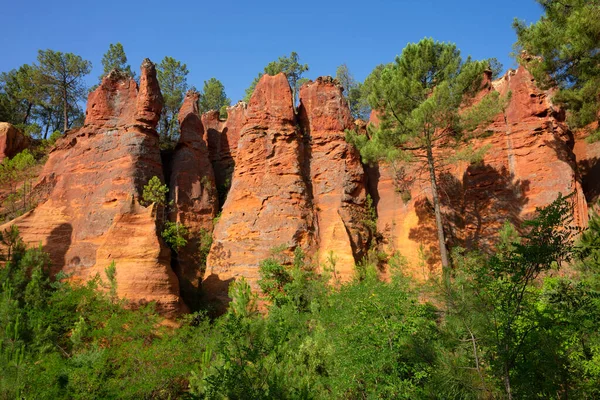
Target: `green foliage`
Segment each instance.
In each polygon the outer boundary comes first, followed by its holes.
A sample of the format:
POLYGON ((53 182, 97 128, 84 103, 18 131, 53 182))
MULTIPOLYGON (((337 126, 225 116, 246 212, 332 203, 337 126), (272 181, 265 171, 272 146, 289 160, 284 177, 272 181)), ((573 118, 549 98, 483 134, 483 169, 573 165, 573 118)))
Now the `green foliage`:
POLYGON ((84 399, 91 398, 258 398, 263 399, 432 398, 507 398, 506 374, 513 398, 597 398, 600 394, 600 291, 599 266, 600 218, 595 215, 575 248, 572 243, 570 198, 561 197, 518 230, 509 223, 502 228, 496 254, 467 253, 454 249, 454 285, 420 285, 401 275, 405 261, 397 253, 390 258, 391 280, 379 281, 376 266, 381 256, 374 251, 365 262, 366 269, 359 280, 329 288, 327 276, 316 274, 307 256, 297 247, 293 256, 278 248, 261 267, 261 284, 269 301, 268 314, 257 313, 257 299, 248 282, 242 278, 229 285, 230 308, 226 314, 209 322, 201 313, 182 318, 177 329, 165 327, 151 305, 128 309, 126 303, 114 296, 117 272, 114 263, 106 269, 107 283, 97 277, 81 287, 68 282, 63 275, 49 278, 49 257, 39 248, 27 249, 13 226, 1 236, 9 255, 0 275, 0 398, 84 399), (575 256, 580 275, 552 273, 575 256), (435 299, 433 306, 425 299, 435 299))
POLYGON ((495 57, 493 58, 489 58, 487 61, 488 65, 487 67, 492 73, 492 79, 495 80, 499 78, 504 71, 504 67, 502 63, 496 58, 495 57))
POLYGON ((200 93, 199 108, 200 113, 204 113, 213 110, 217 110, 221 111, 224 106, 226 111, 226 107, 231 105, 231 100, 226 95, 224 85, 220 81, 215 78, 211 78, 207 81, 204 81, 203 89, 200 93))
MULTIPOLYGON (((473 375, 464 379, 478 381, 479 390, 491 391, 494 384, 502 384, 505 395, 517 398, 549 398, 562 389, 569 366, 558 344, 563 340, 555 329, 559 309, 549 304, 548 286, 540 288, 539 277, 571 261, 573 254, 572 236, 575 231, 570 228, 572 209, 570 197, 560 197, 548 207, 537 210, 537 217, 523 224, 524 235, 518 237, 515 228, 508 223, 501 231, 497 253, 487 257, 482 255, 472 254, 465 257, 456 251, 457 272, 455 288, 449 294, 450 313, 449 320, 454 335, 458 335, 458 342, 469 343, 472 351, 468 354, 468 346, 463 348, 465 361, 475 367, 473 375), (535 366, 545 364, 543 369, 535 366)), ((546 284, 553 285, 552 280, 546 279, 546 284)))
POLYGON ((526 51, 521 56, 521 61, 526 62, 537 80, 544 87, 558 85, 560 90, 553 99, 567 108, 570 125, 577 127, 584 126, 598 119, 598 111, 600 107, 600 55, 597 38, 600 34, 600 3, 596 0, 536 0, 543 8, 544 14, 540 20, 528 26, 522 21, 516 20, 513 24, 518 36, 517 51, 526 51))
POLYGON ((26 125, 29 123, 33 113, 33 109, 39 101, 38 97, 42 95, 40 88, 36 83, 36 67, 26 64, 7 73, 4 72, 0 74, 0 94, 2 95, 0 104, 2 104, 6 114, 1 120, 13 123, 15 125, 22 124, 26 125))
POLYGON ((258 283, 261 289, 274 306, 281 307, 288 305, 292 306, 295 310, 305 311, 309 309, 325 289, 325 277, 318 275, 313 267, 305 260, 306 256, 300 247, 295 247, 293 260, 289 260, 280 254, 264 260, 260 263, 259 270, 261 278, 258 283))
POLYGON ((70 53, 64 53, 51 50, 40 50, 38 53, 38 66, 35 72, 36 76, 36 81, 49 95, 50 99, 57 99, 62 106, 63 116, 63 132, 73 125, 73 118, 70 122, 70 110, 74 109, 80 113, 78 102, 84 98, 86 94, 86 89, 83 81, 83 77, 90 73, 92 66, 91 62, 85 60, 80 56, 70 53))
POLYGON ((184 225, 178 222, 165 221, 164 228, 161 233, 161 236, 172 250, 177 253, 179 250, 187 245, 190 233, 188 228, 184 225))
POLYGON ((103 55, 101 62, 103 69, 103 73, 99 78, 100 80, 110 72, 113 70, 126 73, 131 77, 135 77, 135 74, 131 71, 131 66, 127 64, 127 57, 124 50, 123 46, 119 41, 115 44, 110 43, 108 51, 103 55))
POLYGON ((187 76, 189 72, 186 65, 171 57, 166 56, 157 66, 157 77, 159 82, 164 103, 160 121, 158 128, 163 141, 175 141, 177 134, 177 115, 183 101, 184 96, 188 88, 187 80, 187 76))
POLYGON ((368 120, 370 110, 366 98, 362 92, 363 85, 355 80, 346 64, 342 64, 337 68, 335 77, 341 84, 344 90, 343 94, 347 101, 352 115, 356 119, 368 120))
POLYGON ((291 52, 289 57, 287 56, 279 57, 278 61, 272 61, 265 67, 263 72, 258 74, 258 76, 254 79, 249 88, 247 87, 243 101, 248 102, 253 94, 254 90, 260 79, 265 74, 271 75, 273 76, 283 72, 286 76, 292 90, 294 104, 296 104, 298 92, 301 85, 304 82, 302 77, 303 73, 309 70, 308 64, 301 64, 297 52, 291 52))
POLYGON ((160 206, 165 207, 167 204, 167 196, 169 189, 165 183, 164 185, 157 176, 153 176, 143 188, 142 198, 145 205, 149 205, 155 203, 160 206))

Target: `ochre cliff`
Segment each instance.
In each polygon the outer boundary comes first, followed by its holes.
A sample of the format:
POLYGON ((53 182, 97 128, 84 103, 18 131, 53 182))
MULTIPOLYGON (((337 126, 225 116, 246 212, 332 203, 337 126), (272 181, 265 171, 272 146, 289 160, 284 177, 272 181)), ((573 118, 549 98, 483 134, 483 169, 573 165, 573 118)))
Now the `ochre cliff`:
MULTIPOLYGON (((448 245, 458 245, 468 248, 490 248, 497 237, 497 231, 506 220, 516 224, 534 213, 536 208, 548 205, 561 193, 565 195, 573 193, 574 221, 579 227, 587 224, 587 206, 580 182, 576 160, 573 150, 573 136, 564 121, 564 114, 551 101, 552 92, 538 89, 531 74, 522 66, 515 71, 510 71, 502 78, 487 85, 478 98, 495 90, 504 98, 509 98, 505 111, 497 116, 491 124, 480 132, 479 138, 472 141, 474 150, 487 146, 482 163, 471 164, 459 163, 439 172, 440 199, 442 203, 448 245)), ((424 278, 439 273, 438 248, 429 183, 424 173, 411 166, 404 170, 391 165, 381 165, 370 171, 371 187, 375 192, 378 214, 378 226, 384 236, 388 253, 398 251, 408 259, 408 269, 413 276, 424 278)))
MULTIPOLYGON (((399 253, 407 258, 406 272, 421 280, 439 273, 438 246, 427 175, 416 165, 362 165, 357 150, 345 142, 345 129, 356 129, 366 133, 366 123, 353 120, 338 82, 328 77, 304 84, 299 93, 299 110, 295 111, 290 87, 284 74, 262 77, 248 104, 240 103, 227 109, 228 119, 222 120, 216 111, 198 115, 198 93, 189 91, 178 114, 181 136, 174 150, 162 162, 156 129, 163 105, 154 65, 146 60, 142 65, 139 88, 133 79, 113 71, 89 97, 84 127, 68 132, 52 150, 34 191, 44 200, 32 211, 3 226, 17 224, 26 243, 41 243, 51 256, 55 273, 61 269, 82 282, 100 273, 112 262, 116 262, 118 294, 135 303, 156 301, 165 315, 174 315, 187 309, 181 296, 193 307, 198 306, 200 292, 219 309, 228 302, 228 285, 243 276, 257 292, 260 262, 277 250, 291 260, 294 249, 301 248, 315 266, 331 270, 337 283, 352 279, 357 264, 377 238, 383 238, 381 246, 388 254, 399 253), (172 205, 166 212, 156 206, 143 207, 139 202, 143 187, 152 176, 168 181, 172 205), (165 218, 186 225, 192 233, 187 246, 172 255, 157 232, 165 218), (199 251, 212 232, 212 245, 207 257, 199 251), (377 233, 369 209, 369 194, 377 213, 377 233)), ((518 223, 555 199, 559 193, 572 194, 575 223, 583 227, 587 220, 587 202, 595 202, 600 195, 598 164, 600 145, 587 143, 585 131, 571 132, 564 121, 564 113, 550 101, 552 92, 539 90, 526 68, 522 67, 493 82, 487 74, 475 103, 494 91, 507 100, 506 107, 471 142, 473 149, 488 149, 478 164, 456 163, 437 171, 448 247, 492 249, 503 221, 518 223)), ((22 148, 7 138, 5 156, 22 148)), ((377 113, 373 113, 370 124, 377 125, 377 113)))
POLYGON ((306 249, 311 248, 314 238, 314 228, 312 212, 311 196, 303 171, 305 164, 302 136, 296 124, 296 118, 292 100, 292 93, 285 75, 280 74, 275 76, 264 75, 259 81, 246 109, 245 122, 241 131, 235 158, 235 168, 231 186, 219 220, 215 227, 212 246, 207 261, 207 269, 203 287, 209 298, 227 302, 227 287, 232 280, 244 276, 257 291, 258 269, 260 261, 269 257, 273 248, 278 247, 289 253, 299 246, 306 249))
POLYGON ((0 122, 0 163, 5 158, 11 158, 28 147, 30 144, 30 139, 18 130, 16 127, 9 123, 4 122, 0 122))
POLYGON ((82 128, 67 132, 51 152, 36 189, 45 193, 44 200, 32 211, 8 223, 18 225, 25 242, 35 245, 41 242, 53 261, 54 272, 61 270, 72 275, 75 280, 86 280, 97 274, 104 275, 104 268, 114 261, 116 265, 118 294, 134 303, 156 301, 160 310, 167 315, 176 314, 184 308, 179 296, 179 286, 170 264, 170 251, 158 237, 155 214, 157 210, 141 207, 138 202, 143 187, 152 176, 163 177, 156 127, 163 105, 154 64, 146 59, 141 68, 139 89, 135 81, 126 75, 114 71, 104 78, 99 87, 89 95, 85 123, 82 128))
POLYGON ((200 251, 203 242, 212 231, 213 220, 218 212, 218 196, 215 183, 215 178, 204 135, 204 129, 198 110, 199 93, 190 90, 186 95, 178 115, 180 130, 180 136, 171 161, 171 172, 169 185, 173 211, 170 216, 171 221, 185 225, 190 233, 186 246, 177 251, 175 270, 179 278, 182 294, 188 304, 197 303, 195 295, 198 291, 203 273, 202 267, 204 255, 200 251))
POLYGON ((371 239, 371 233, 365 223, 368 218, 366 211, 366 202, 367 196, 365 175, 358 151, 345 141, 345 130, 354 128, 354 122, 340 86, 329 76, 303 85, 300 91, 299 123, 309 141, 307 158, 308 162, 308 177, 312 188, 313 202, 318 230, 317 239, 318 256, 316 260, 318 264, 331 269, 335 279, 342 281, 350 281, 355 274, 355 262, 360 260, 365 254, 371 239))

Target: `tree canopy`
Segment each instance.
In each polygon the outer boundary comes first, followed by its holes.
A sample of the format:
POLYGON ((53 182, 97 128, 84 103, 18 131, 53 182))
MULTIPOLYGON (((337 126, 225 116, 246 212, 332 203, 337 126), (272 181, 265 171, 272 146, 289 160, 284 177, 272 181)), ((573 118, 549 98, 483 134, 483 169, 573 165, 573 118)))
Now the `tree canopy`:
POLYGON ((108 50, 103 56, 101 61, 103 68, 103 72, 101 76, 100 75, 100 80, 110 72, 114 69, 129 74, 132 78, 136 75, 132 72, 131 67, 127 62, 127 57, 124 50, 123 46, 119 41, 115 44, 110 44, 108 50))
POLYGON ((162 138, 167 138, 174 141, 177 131, 177 115, 188 87, 187 80, 187 76, 189 72, 186 65, 171 57, 167 56, 157 65, 157 75, 161 90, 164 102, 161 118, 158 128, 162 138))
POLYGON ((600 106, 600 0, 535 0, 544 8, 544 14, 540 20, 528 26, 524 21, 515 20, 514 25, 518 38, 516 48, 522 61, 526 62, 538 82, 545 87, 558 85, 560 89, 554 100, 567 107, 569 115, 569 121, 572 126, 581 127, 597 120, 600 106))
POLYGON ((200 92, 199 107, 200 114, 212 110, 220 110, 224 107, 231 106, 231 100, 226 95, 224 85, 217 79, 213 77, 206 81, 204 81, 203 90, 200 92))
POLYGON ((39 50, 38 55, 37 82, 48 90, 49 95, 52 100, 62 104, 63 114, 63 132, 69 128, 69 110, 75 109, 79 108, 78 102, 84 98, 87 92, 86 87, 82 78, 91 71, 92 65, 90 61, 85 60, 80 56, 70 53, 66 53, 50 50, 39 50))

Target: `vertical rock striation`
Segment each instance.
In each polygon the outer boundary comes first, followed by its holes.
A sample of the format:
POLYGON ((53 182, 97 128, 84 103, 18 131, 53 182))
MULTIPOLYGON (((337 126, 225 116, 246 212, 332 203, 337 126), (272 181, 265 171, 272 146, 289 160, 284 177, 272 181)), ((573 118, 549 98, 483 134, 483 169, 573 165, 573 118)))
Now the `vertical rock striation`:
POLYGON ((178 114, 180 129, 180 137, 171 161, 170 192, 170 199, 173 203, 174 211, 170 217, 173 222, 181 223, 189 228, 191 235, 186 246, 178 251, 177 256, 176 270, 180 283, 183 297, 189 305, 196 302, 195 295, 198 291, 203 272, 204 256, 200 250, 201 242, 212 232, 214 219, 218 211, 218 199, 213 170, 204 136, 203 125, 198 110, 199 93, 190 90, 186 95, 182 106, 178 114))
POLYGON ((299 121, 310 141, 309 165, 308 176, 311 182, 318 229, 318 261, 320 265, 335 264, 335 275, 342 281, 349 281, 354 275, 355 262, 361 259, 370 242, 370 232, 364 224, 368 217, 365 212, 366 194, 364 170, 357 150, 345 141, 345 129, 354 129, 354 122, 340 86, 329 76, 303 85, 300 91, 299 121))
POLYGON ((235 169, 230 190, 224 205, 221 216, 214 230, 214 241, 208 257, 206 276, 202 286, 209 298, 224 302, 228 301, 227 291, 228 285, 234 278, 245 277, 256 291, 257 287, 259 262, 270 256, 271 249, 277 246, 291 252, 297 246, 309 249, 312 245, 314 232, 311 197, 302 169, 304 162, 302 137, 296 125, 291 89, 284 74, 273 76, 266 75, 261 78, 247 107, 244 126, 240 135, 235 158, 235 169))

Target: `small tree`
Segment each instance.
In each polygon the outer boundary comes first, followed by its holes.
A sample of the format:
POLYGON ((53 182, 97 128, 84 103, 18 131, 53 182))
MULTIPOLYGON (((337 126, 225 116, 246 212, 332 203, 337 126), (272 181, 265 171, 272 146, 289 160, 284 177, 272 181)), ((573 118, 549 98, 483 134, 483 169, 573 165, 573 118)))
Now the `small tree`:
POLYGON ((363 119, 367 119, 369 110, 368 104, 363 100, 362 91, 362 84, 356 81, 350 72, 346 64, 341 64, 336 71, 336 78, 340 83, 344 90, 344 96, 346 99, 352 115, 356 119, 360 118, 363 119))
POLYGON ((123 46, 119 41, 115 44, 110 44, 108 50, 103 56, 101 61, 103 68, 103 72, 99 79, 101 80, 105 76, 112 70, 116 70, 127 73, 130 77, 135 77, 135 74, 132 72, 131 67, 127 62, 127 57, 124 50, 123 46))
POLYGON ((63 117, 63 131, 66 131, 70 126, 69 122, 70 110, 79 108, 78 103, 86 94, 86 89, 82 78, 91 71, 92 65, 89 61, 82 59, 82 57, 71 53, 64 53, 51 50, 40 50, 38 53, 38 64, 36 79, 40 85, 48 90, 52 99, 59 100, 62 105, 63 117))
POLYGON ((187 245, 190 233, 187 227, 181 223, 177 222, 166 221, 165 226, 161 234, 162 237, 172 250, 177 253, 179 250, 187 245))
POLYGON ((204 113, 213 110, 217 110, 221 111, 223 107, 231 106, 231 100, 226 95, 224 85, 220 81, 215 78, 211 78, 207 81, 204 81, 204 85, 202 91, 200 92, 199 105, 199 112, 204 113))
POLYGON ((144 187, 142 197, 144 205, 149 205, 155 203, 160 206, 165 207, 167 204, 167 196, 169 189, 165 183, 164 185, 157 176, 153 176, 144 187))
POLYGON ((488 64, 488 68, 492 71, 492 79, 496 79, 500 77, 500 76, 504 70, 504 66, 503 65, 498 59, 494 57, 495 58, 490 58, 487 60, 488 64))
POLYGON ((174 140, 178 126, 175 122, 185 94, 188 88, 187 81, 187 76, 189 72, 186 65, 175 59, 167 56, 157 66, 157 75, 161 90, 164 102, 159 128, 161 135, 167 139, 174 140))

